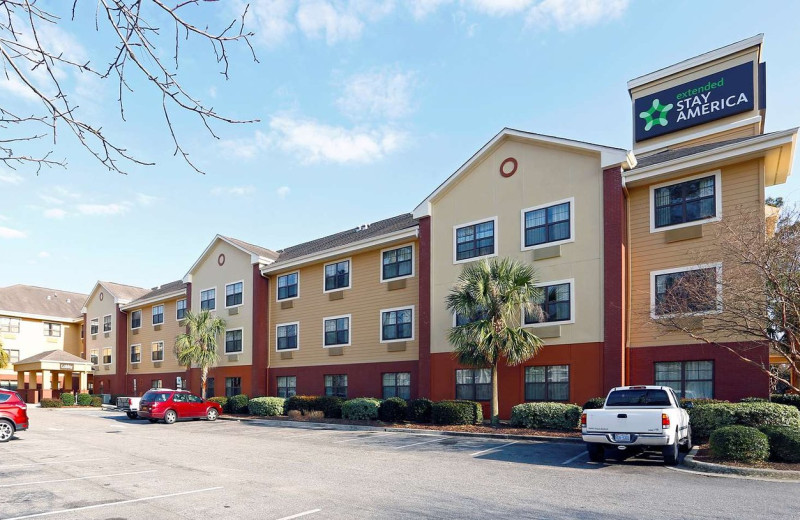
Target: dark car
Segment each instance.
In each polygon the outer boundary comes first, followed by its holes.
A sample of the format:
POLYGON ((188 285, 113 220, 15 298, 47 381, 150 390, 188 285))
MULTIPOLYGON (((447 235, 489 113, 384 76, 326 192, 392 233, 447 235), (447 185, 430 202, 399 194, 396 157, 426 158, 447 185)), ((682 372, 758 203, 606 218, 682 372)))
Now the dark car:
POLYGON ((147 419, 153 423, 163 419, 165 423, 171 424, 181 419, 191 419, 204 418, 213 422, 222 412, 221 406, 217 403, 205 400, 187 391, 164 389, 153 389, 146 392, 141 399, 138 412, 138 417, 147 419))
POLYGON ((15 432, 20 431, 27 430, 29 426, 29 422, 27 414, 27 405, 20 396, 16 392, 0 389, 0 442, 6 442, 11 439, 15 432))

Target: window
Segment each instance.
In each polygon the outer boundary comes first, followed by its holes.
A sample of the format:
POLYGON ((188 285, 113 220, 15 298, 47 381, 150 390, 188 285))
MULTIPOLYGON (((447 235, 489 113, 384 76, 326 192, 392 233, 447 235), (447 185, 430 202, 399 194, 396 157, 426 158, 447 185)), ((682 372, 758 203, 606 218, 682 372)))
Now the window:
POLYGON ((465 261, 474 258, 491 255, 495 255, 495 243, 496 239, 495 228, 495 220, 490 220, 484 222, 466 225, 461 227, 455 228, 455 261, 465 261))
POLYGON ((242 352, 243 348, 242 333, 242 329, 235 330, 227 330, 225 334, 225 354, 233 353, 237 353, 242 352))
POLYGON ((537 366, 525 368, 525 401, 569 401, 569 365, 557 365, 555 366, 537 366))
POLYGON ((243 282, 236 282, 225 286, 226 296, 226 307, 233 307, 241 305, 243 300, 243 282))
POLYGON ((541 316, 536 313, 526 312, 524 323, 529 324, 542 323, 567 322, 572 320, 571 297, 572 282, 566 282, 564 283, 556 283, 549 285, 539 287, 540 291, 540 295, 533 303, 537 305, 541 308, 541 316))
POLYGON ((105 347, 107 348, 103 348, 103 364, 106 365, 110 365, 112 361, 112 348, 110 347, 105 347))
POLYGON ((201 310, 214 310, 216 307, 215 288, 211 288, 200 292, 200 306, 201 310))
POLYGON ((410 399, 411 379, 411 374, 406 372, 400 373, 384 373, 382 377, 383 393, 383 399, 387 399, 393 397, 399 397, 405 399, 410 399))
POLYGON ((137 329, 141 327, 141 310, 136 310, 131 313, 131 329, 137 329))
POLYGON ((339 345, 346 346, 350 344, 350 337, 349 333, 350 323, 350 315, 346 315, 346 316, 334 317, 324 319, 324 346, 335 346, 339 345))
POLYGON ((96 349, 94 349, 90 351, 90 360, 93 365, 97 365, 99 361, 99 351, 96 349))
POLYGON ((111 315, 107 315, 103 317, 103 329, 104 333, 110 332, 112 329, 112 319, 111 315))
POLYGON ((18 362, 19 360, 20 351, 17 349, 5 349, 9 357, 9 362, 12 364, 18 362))
POLYGON ((681 361, 677 362, 655 362, 655 385, 670 386, 680 398, 696 399, 701 398, 714 398, 713 390, 714 366, 714 361, 681 361))
POLYGON ((653 316, 676 314, 702 313, 721 310, 721 301, 717 279, 722 264, 716 264, 691 268, 684 268, 655 272, 651 273, 652 295, 652 307, 653 316))
POLYGON ((99 321, 98 318, 92 318, 90 322, 90 334, 95 336, 98 332, 99 325, 99 321))
POLYGON ((461 399, 477 401, 487 401, 491 399, 491 369, 460 369, 456 371, 456 399, 461 399))
POLYGON ((230 397, 241 394, 241 377, 225 377, 225 396, 230 397))
POLYGON ((158 305, 152 307, 152 324, 155 325, 163 324, 164 320, 164 304, 158 305))
MULTIPOLYGON (((151 388, 154 389, 162 388, 163 387, 162 380, 160 379, 155 379, 151 381, 151 388)), ((155 401, 159 402, 160 401, 165 401, 165 398, 164 399, 160 399, 156 398, 155 401)), ((161 396, 166 396, 169 394, 158 394, 161 396)))
POLYGON ((0 332, 16 333, 20 333, 20 319, 16 318, 0 317, 0 332))
POLYGON ((346 289, 350 287, 350 260, 346 260, 338 262, 325 265, 324 270, 325 279, 324 284, 324 291, 331 291, 335 290, 346 289))
POLYGON ((61 337, 61 324, 57 323, 43 322, 43 335, 49 337, 61 337))
POLYGON ((454 326, 460 326, 465 325, 472 322, 480 320, 487 319, 487 314, 485 310, 480 309, 472 316, 468 316, 458 313, 454 314, 454 326))
POLYGON ((325 389, 325 396, 334 396, 343 398, 347 398, 347 375, 324 375, 325 389))
POLYGON ((181 299, 176 302, 176 319, 179 321, 184 319, 186 313, 187 307, 187 299, 181 299))
POLYGON ((523 211, 523 248, 531 248, 541 245, 554 245, 572 240, 572 225, 573 221, 572 214, 574 201, 571 199, 547 206, 531 208, 523 211))
POLYGON ((164 342, 161 341, 157 342, 153 342, 151 345, 151 360, 154 362, 160 362, 164 360, 164 342))
POLYGON ((294 298, 298 297, 299 279, 299 273, 297 272, 279 276, 277 280, 278 284, 277 300, 282 300, 294 298))
POLYGON ((277 396, 280 397, 287 398, 296 395, 296 376, 278 376, 277 379, 277 396))
POLYGON ((277 334, 276 332, 277 340, 276 349, 279 351, 290 350, 294 350, 298 349, 298 323, 293 323, 289 324, 277 325, 277 334))
POLYGON ((206 381, 206 396, 207 398, 214 397, 215 395, 215 380, 213 377, 209 377, 206 381))
POLYGON ((721 201, 718 196, 719 173, 665 186, 656 186, 652 187, 653 213, 653 228, 655 229, 714 219, 719 216, 718 212, 721 201))
POLYGON ((381 311, 381 342, 405 340, 413 338, 413 308, 406 308, 402 309, 392 309, 381 311))
POLYGON ((130 361, 133 365, 141 362, 141 345, 131 345, 130 350, 130 361))
POLYGON ((413 247, 411 245, 382 252, 382 267, 381 280, 383 281, 398 278, 413 276, 413 247))

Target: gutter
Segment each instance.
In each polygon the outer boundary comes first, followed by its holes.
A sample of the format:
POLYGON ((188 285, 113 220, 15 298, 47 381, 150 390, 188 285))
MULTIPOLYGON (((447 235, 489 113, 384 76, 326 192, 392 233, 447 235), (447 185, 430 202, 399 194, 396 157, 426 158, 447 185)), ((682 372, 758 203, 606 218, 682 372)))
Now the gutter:
POLYGON ((156 297, 149 298, 144 300, 137 300, 129 303, 125 305, 120 305, 120 310, 124 311, 148 305, 148 304, 170 299, 181 296, 186 295, 187 292, 185 288, 181 290, 172 292, 160 295, 156 297))

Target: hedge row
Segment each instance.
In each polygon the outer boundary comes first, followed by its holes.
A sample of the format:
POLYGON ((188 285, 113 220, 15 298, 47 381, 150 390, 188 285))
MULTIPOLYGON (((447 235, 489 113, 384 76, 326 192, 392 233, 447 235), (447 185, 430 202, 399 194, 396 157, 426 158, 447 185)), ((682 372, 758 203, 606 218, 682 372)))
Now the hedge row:
POLYGON ((694 437, 701 442, 708 440, 714 431, 727 426, 740 425, 758 428, 766 426, 784 426, 800 430, 800 410, 794 407, 781 404, 765 402, 749 402, 745 403, 734 403, 708 404, 695 407, 689 410, 690 420, 694 437))
POLYGON ((59 408, 63 406, 63 402, 59 399, 47 398, 42 398, 40 401, 40 406, 43 408, 59 408))
POLYGON ((433 403, 431 409, 431 416, 433 424, 444 425, 460 425, 481 424, 483 420, 482 407, 480 403, 471 401, 461 400, 452 400, 448 401, 442 401, 433 403))
POLYGON ((60 398, 64 406, 73 406, 75 403, 75 397, 72 393, 68 392, 67 392, 60 394, 60 398))
POLYGON ((710 449, 715 458, 740 462, 757 462, 766 460, 770 454, 770 447, 767 435, 755 428, 741 425, 723 426, 713 431, 710 437, 709 443, 710 449))
POLYGON ((283 414, 284 409, 285 399, 276 397, 259 397, 248 400, 248 410, 251 415, 268 416, 275 416, 283 414))
POLYGON ((800 409, 800 394, 772 394, 770 398, 771 402, 781 404, 793 406, 800 409))
POLYGON ((582 409, 578 405, 547 402, 531 402, 512 406, 511 425, 525 428, 536 429, 575 430, 579 425, 582 409))

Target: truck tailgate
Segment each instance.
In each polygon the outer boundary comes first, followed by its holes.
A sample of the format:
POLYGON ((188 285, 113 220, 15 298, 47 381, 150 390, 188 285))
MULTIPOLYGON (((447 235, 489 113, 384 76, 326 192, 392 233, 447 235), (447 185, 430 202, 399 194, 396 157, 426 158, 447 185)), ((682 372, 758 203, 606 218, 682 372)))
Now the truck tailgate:
POLYGON ((617 410, 611 409, 587 410, 587 431, 602 432, 645 433, 657 433, 662 431, 662 409, 621 409, 617 410))

